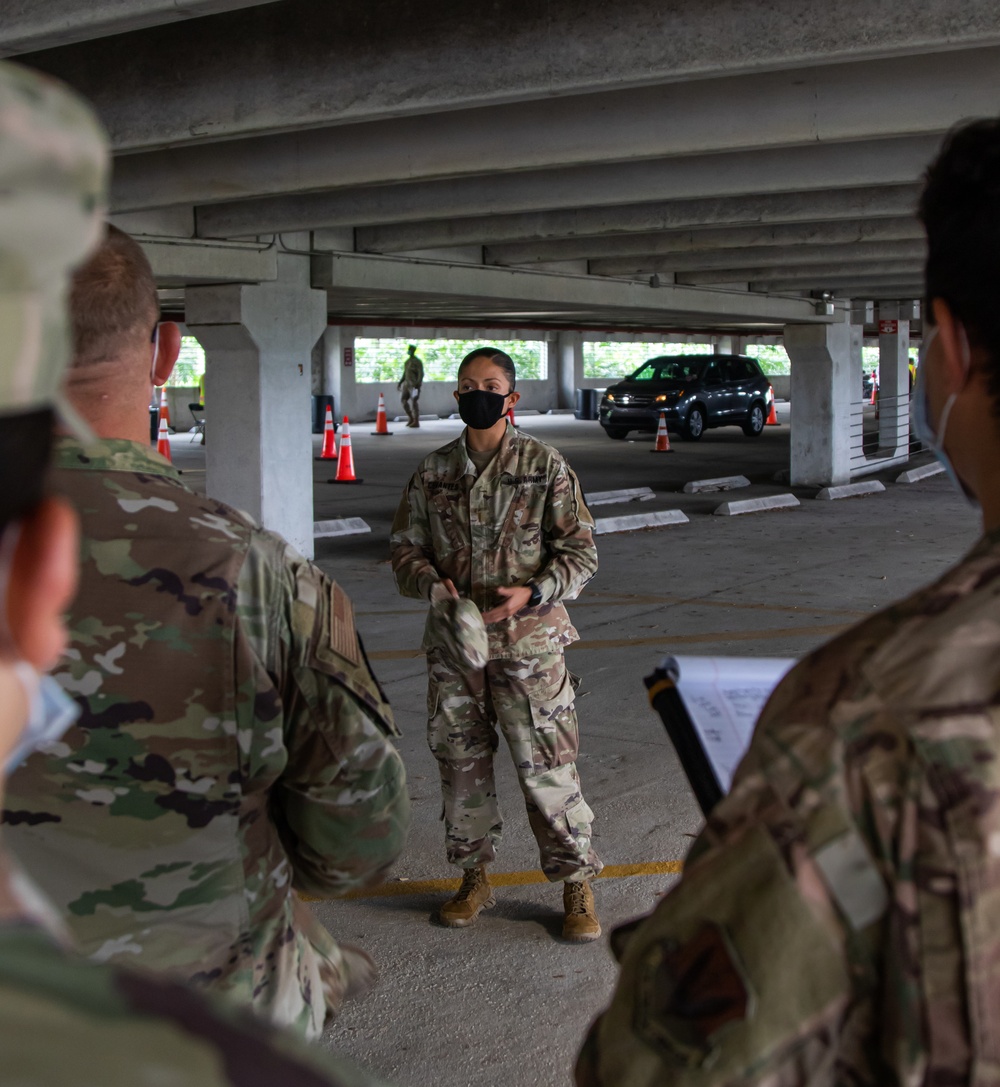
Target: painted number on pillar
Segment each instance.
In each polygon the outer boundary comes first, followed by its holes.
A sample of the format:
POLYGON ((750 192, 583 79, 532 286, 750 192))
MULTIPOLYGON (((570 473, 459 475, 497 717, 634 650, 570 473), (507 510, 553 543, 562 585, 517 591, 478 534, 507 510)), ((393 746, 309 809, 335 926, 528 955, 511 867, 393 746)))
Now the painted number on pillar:
POLYGON ((343 350, 343 364, 345 368, 349 368, 353 367, 354 361, 354 347, 345 347, 343 350))
POLYGON ((899 322, 896 320, 879 320, 879 335, 894 335, 898 334, 898 326, 899 322))

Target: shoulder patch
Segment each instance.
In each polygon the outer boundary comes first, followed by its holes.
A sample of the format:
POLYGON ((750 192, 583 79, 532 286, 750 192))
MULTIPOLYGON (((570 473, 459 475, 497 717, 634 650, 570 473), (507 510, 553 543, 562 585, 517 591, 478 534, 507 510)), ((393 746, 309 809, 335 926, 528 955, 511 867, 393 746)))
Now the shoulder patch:
POLYGON ((349 598, 336 582, 330 581, 330 604, 329 611, 331 648, 338 654, 357 666, 361 660, 361 654, 355 627, 353 606, 349 598))

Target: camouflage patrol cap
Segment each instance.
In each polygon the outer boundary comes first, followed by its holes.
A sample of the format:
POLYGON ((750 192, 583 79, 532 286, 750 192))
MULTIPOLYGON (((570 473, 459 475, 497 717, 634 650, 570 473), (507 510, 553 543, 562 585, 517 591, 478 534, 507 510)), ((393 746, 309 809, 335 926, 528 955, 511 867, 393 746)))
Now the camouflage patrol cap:
POLYGON ((487 633, 482 614, 474 602, 470 599, 449 597, 435 605, 441 612, 445 620, 440 633, 442 640, 441 651, 461 672, 484 669, 489 658, 487 633))
POLYGON ((21 414, 56 405, 60 383, 69 355, 67 296, 70 272, 100 239, 106 212, 106 193, 109 161, 107 139, 92 109, 77 95, 50 78, 10 62, 0 61, 0 414, 21 414))

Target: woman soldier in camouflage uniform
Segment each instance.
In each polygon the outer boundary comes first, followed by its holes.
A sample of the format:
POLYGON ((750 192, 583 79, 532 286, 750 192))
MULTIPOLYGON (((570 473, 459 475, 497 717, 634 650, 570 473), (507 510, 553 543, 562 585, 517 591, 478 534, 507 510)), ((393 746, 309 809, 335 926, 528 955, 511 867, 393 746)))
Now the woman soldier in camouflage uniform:
POLYGON ((466 927, 495 902, 484 867, 494 859, 502 828, 492 766, 500 728, 512 754, 546 877, 564 883, 564 938, 578 943, 601 935, 589 880, 603 868, 590 843, 593 814, 582 796, 576 765, 578 734, 573 691, 562 650, 578 636, 561 601, 575 598, 597 569, 592 520, 573 472, 556 450, 515 430, 504 417, 517 401, 514 364, 508 355, 494 348, 478 348, 461 362, 455 396, 467 430, 423 461, 406 488, 392 528, 392 564, 400 593, 431 602, 424 638, 429 674, 429 744, 440 766, 449 861, 465 871, 460 891, 439 910, 440 921, 449 926, 466 927), (486 628, 481 661, 468 653, 468 607, 456 623, 456 599, 473 602, 486 628))

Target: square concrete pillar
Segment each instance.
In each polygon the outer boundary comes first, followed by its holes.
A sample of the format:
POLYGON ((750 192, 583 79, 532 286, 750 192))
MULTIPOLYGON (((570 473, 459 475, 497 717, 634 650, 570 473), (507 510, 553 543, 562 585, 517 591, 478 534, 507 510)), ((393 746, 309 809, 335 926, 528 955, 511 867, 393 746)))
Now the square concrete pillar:
POLYGON ((559 332, 555 353, 557 361, 557 385, 558 407, 575 408, 575 391, 580 387, 583 377, 583 347, 582 334, 578 332, 559 332))
POLYGON ((793 413, 791 432, 791 484, 796 485, 828 486, 849 482, 851 470, 851 445, 850 441, 851 407, 856 381, 852 357, 852 343, 859 351, 862 330, 843 321, 832 324, 790 325, 784 328, 784 344, 791 362, 790 396, 793 413))
POLYGON ((324 364, 324 392, 334 395, 339 420, 346 414, 352 419, 358 415, 358 405, 355 351, 356 328, 352 326, 328 326, 324 333, 323 342, 324 364))
POLYGON ((278 257, 278 280, 261 284, 187 288, 186 322, 206 351, 207 494, 249 513, 265 527, 279 533, 307 557, 313 556, 312 444, 311 427, 311 351, 326 326, 326 292, 310 289, 308 257, 281 253, 278 257))
POLYGON ((878 308, 879 338, 879 456, 901 456, 909 451, 909 359, 910 333, 909 321, 910 303, 902 308, 898 302, 880 302, 878 308))

